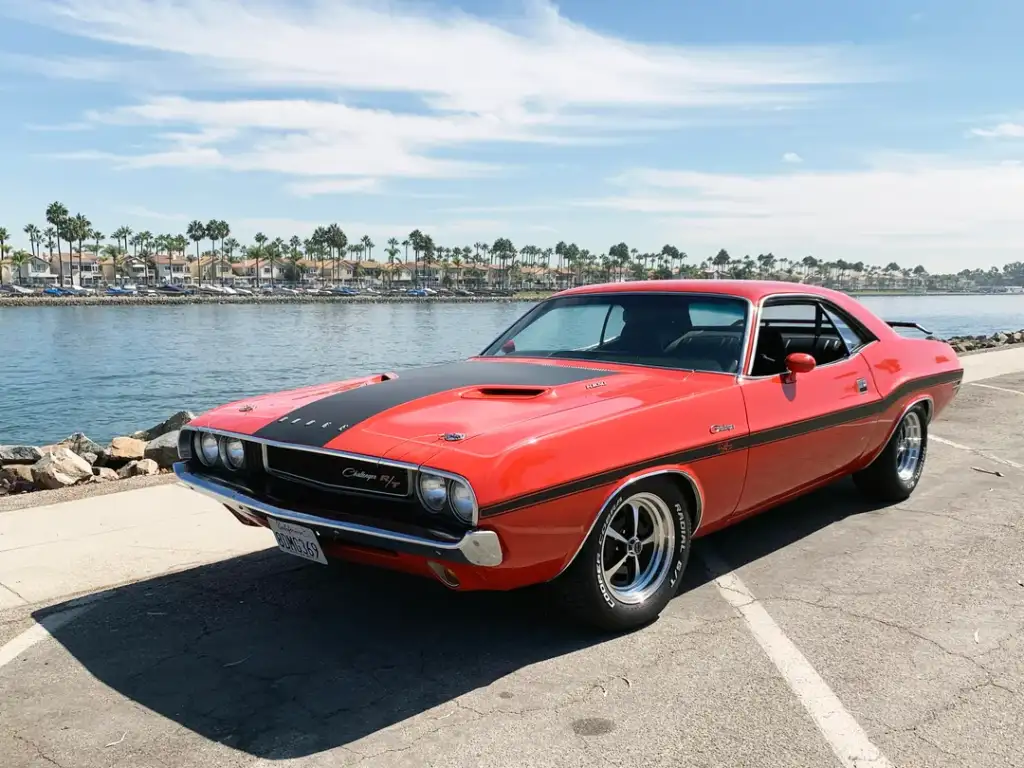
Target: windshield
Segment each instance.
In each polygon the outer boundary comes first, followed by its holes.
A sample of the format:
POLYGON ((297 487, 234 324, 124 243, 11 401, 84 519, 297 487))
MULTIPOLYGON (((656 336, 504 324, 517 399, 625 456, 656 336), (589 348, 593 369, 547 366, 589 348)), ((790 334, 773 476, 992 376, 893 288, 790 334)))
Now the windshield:
POLYGON ((535 307, 483 352, 483 356, 508 357, 545 357, 597 361, 726 373, 738 373, 747 321, 747 302, 733 297, 701 296, 683 293, 608 293, 555 298, 535 307))

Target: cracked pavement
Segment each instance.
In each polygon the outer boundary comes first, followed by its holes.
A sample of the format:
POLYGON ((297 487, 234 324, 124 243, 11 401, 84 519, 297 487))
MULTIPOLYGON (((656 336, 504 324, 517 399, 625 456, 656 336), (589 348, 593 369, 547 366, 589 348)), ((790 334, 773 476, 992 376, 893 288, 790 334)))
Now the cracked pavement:
MULTIPOLYGON (((308 565, 270 549, 110 589, 88 610, 0 670, 0 751, 5 766, 201 767, 266 765, 481 768, 523 766, 840 766, 825 739, 703 566, 702 549, 727 562, 894 766, 1024 768, 1024 494, 1024 472, 933 441, 922 483, 907 504, 872 508, 846 480, 697 543, 681 592, 656 624, 625 636, 597 636, 554 617, 543 588, 508 594, 454 594, 432 582, 353 567, 308 565)), ((931 433, 1024 465, 1024 397, 965 384, 955 405, 931 429, 931 433)), ((0 644, 67 603, 0 609, 0 644)), ((1013 374, 984 382, 1024 392, 1024 375, 1013 374)))

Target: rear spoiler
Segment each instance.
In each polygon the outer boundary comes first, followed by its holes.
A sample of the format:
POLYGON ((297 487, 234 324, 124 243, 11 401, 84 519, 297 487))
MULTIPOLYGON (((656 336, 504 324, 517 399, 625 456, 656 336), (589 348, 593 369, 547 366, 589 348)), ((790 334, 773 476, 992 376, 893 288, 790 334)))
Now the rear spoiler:
POLYGON ((932 332, 915 322, 905 321, 885 321, 890 327, 897 328, 912 328, 918 330, 928 336, 933 336, 932 332))

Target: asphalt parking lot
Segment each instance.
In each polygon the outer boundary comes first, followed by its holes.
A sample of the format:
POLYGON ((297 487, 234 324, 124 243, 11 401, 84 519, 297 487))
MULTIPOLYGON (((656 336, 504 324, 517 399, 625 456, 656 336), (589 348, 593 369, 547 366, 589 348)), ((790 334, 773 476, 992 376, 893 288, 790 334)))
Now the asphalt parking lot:
POLYGON ((934 425, 923 482, 909 502, 880 509, 865 503, 846 481, 699 542, 682 591, 655 625, 623 637, 596 637, 559 621, 541 589, 513 594, 454 594, 431 582, 356 568, 323 568, 268 550, 105 591, 68 618, 69 602, 0 611, 0 647, 40 620, 53 635, 0 665, 0 753, 3 766, 322 766, 759 766, 1024 766, 1024 403, 1024 375, 1016 374, 964 385, 956 404, 934 425), (740 583, 749 591, 742 599, 763 609, 787 642, 769 649, 730 591, 740 583), (799 660, 813 669, 843 712, 827 711, 829 699, 809 697, 799 660), (837 756, 837 744, 877 750, 859 761, 837 756))

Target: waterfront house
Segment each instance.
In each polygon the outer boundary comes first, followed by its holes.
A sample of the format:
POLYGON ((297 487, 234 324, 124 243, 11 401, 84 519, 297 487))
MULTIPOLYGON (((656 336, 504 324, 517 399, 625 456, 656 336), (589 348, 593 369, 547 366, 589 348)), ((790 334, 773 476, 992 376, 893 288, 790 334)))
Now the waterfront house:
POLYGON ((236 278, 235 265, 226 258, 222 256, 213 257, 204 255, 199 261, 189 261, 187 267, 192 282, 199 283, 234 284, 238 282, 236 278))
POLYGON ((262 258, 242 261, 230 265, 234 276, 234 284, 248 286, 262 285, 281 280, 283 275, 282 264, 279 260, 272 263, 269 259, 262 258), (257 281, 257 267, 259 276, 257 281))
POLYGON ((180 285, 188 285, 193 283, 193 277, 189 261, 177 254, 158 254, 151 259, 159 283, 164 283, 180 285))
POLYGON ((26 287, 45 287, 57 284, 58 276, 56 272, 52 270, 50 262, 44 258, 33 256, 26 263, 17 267, 8 263, 3 263, 3 274, 0 282, 7 283, 17 283, 26 287))
POLYGON ((90 253, 69 253, 60 255, 54 254, 49 259, 50 269, 52 273, 60 275, 62 265, 65 284, 70 284, 85 287, 96 287, 101 281, 102 273, 97 256, 90 253))

